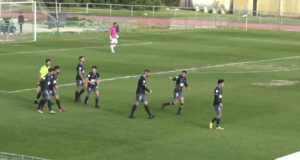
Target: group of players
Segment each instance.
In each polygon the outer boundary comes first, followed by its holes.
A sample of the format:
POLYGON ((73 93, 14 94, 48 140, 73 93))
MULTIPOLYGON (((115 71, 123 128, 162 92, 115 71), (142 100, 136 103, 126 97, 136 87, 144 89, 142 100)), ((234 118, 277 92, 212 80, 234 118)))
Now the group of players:
MULTIPOLYGON (((51 102, 51 96, 55 96, 57 106, 58 106, 60 112, 66 111, 67 109, 61 107, 59 97, 58 87, 57 83, 58 79, 58 75, 60 71, 60 67, 56 66, 53 68, 50 67, 51 61, 50 59, 47 59, 45 65, 41 68, 39 73, 37 82, 38 86, 37 91, 37 97, 35 101, 34 100, 34 104, 38 104, 37 111, 39 113, 43 113, 44 110, 45 112, 44 105, 47 103, 49 110, 52 115, 56 112, 52 109, 52 105, 56 104, 51 102), (42 95, 42 98, 39 102, 39 100, 42 95)), ((95 108, 100 108, 98 104, 99 96, 98 86, 100 82, 100 75, 98 71, 96 66, 92 66, 92 71, 88 74, 86 79, 84 79, 84 73, 85 69, 83 64, 85 60, 83 56, 79 56, 79 62, 77 66, 77 74, 76 79, 77 89, 75 92, 75 102, 81 102, 80 96, 84 93, 86 89, 88 90, 88 94, 85 98, 84 104, 87 105, 87 102, 92 92, 95 92, 96 96, 95 108)))
MULTIPOLYGON (((56 113, 51 108, 54 103, 51 103, 51 95, 55 97, 57 105, 60 111, 65 111, 67 110, 61 107, 59 98, 57 82, 58 80, 58 75, 60 71, 60 66, 55 66, 54 68, 50 68, 51 59, 47 59, 45 66, 42 67, 38 76, 38 87, 37 91, 38 95, 34 103, 38 105, 37 112, 42 114, 45 110, 43 106, 47 103, 51 114, 56 113), (39 101, 41 94, 43 98, 39 101)), ((88 89, 88 93, 83 104, 87 105, 87 102, 92 92, 94 92, 96 96, 95 99, 95 108, 100 108, 98 104, 99 100, 99 93, 98 86, 100 82, 100 75, 98 71, 96 66, 92 66, 92 70, 87 76, 87 78, 84 78, 85 67, 84 66, 85 58, 82 56, 79 57, 79 62, 76 69, 77 73, 76 78, 76 82, 77 88, 75 92, 75 102, 81 102, 81 95, 88 89)), ((136 92, 136 96, 135 103, 132 108, 129 118, 135 119, 134 113, 140 103, 144 103, 145 109, 150 119, 155 118, 156 115, 151 114, 149 109, 147 97, 147 93, 152 93, 152 90, 149 90, 146 86, 146 79, 151 71, 145 70, 142 76, 139 78, 136 92)), ((191 90, 187 83, 186 79, 187 71, 182 71, 182 74, 175 77, 169 77, 169 80, 176 81, 175 85, 174 94, 174 101, 168 102, 162 104, 162 109, 169 105, 176 105, 180 99, 179 109, 178 107, 177 115, 182 115, 181 111, 184 105, 184 100, 183 87, 185 86, 189 90, 191 90)), ((225 81, 222 79, 218 79, 218 85, 214 91, 214 100, 213 105, 217 114, 209 124, 209 128, 212 129, 214 123, 216 120, 216 129, 223 130, 224 128, 220 127, 220 123, 221 119, 223 106, 222 101, 223 88, 225 81)), ((117 24, 113 22, 113 25, 110 29, 110 34, 111 44, 110 49, 114 54, 114 48, 118 42, 117 41, 116 28, 117 24)))
POLYGON ((37 83, 38 85, 37 92, 38 94, 36 99, 34 102, 34 104, 38 104, 37 112, 39 113, 43 113, 44 110, 45 112, 44 105, 47 103, 51 114, 54 114, 55 112, 56 111, 52 110, 52 105, 55 103, 51 103, 51 95, 55 97, 57 106, 58 106, 60 112, 65 111, 67 110, 61 107, 59 98, 57 82, 58 80, 58 75, 60 71, 60 67, 58 66, 53 67, 55 68, 50 68, 51 62, 51 60, 47 58, 46 63, 43 67, 42 66, 38 75, 37 83), (39 99, 42 94, 42 98, 43 97, 39 102, 39 99))
MULTIPOLYGON (((143 75, 139 77, 136 93, 136 101, 132 108, 129 118, 135 119, 134 113, 139 104, 143 102, 144 104, 145 109, 150 119, 154 118, 157 116, 152 114, 151 115, 148 105, 147 93, 152 93, 152 90, 148 89, 146 86, 146 79, 148 76, 150 72, 149 70, 145 70, 143 75)), ((182 74, 175 77, 169 77, 169 80, 174 81, 175 81, 174 97, 174 101, 170 102, 162 103, 162 109, 169 105, 176 105, 180 99, 180 102, 178 110, 176 114, 178 115, 182 115, 181 111, 184 105, 184 98, 183 89, 184 85, 188 90, 191 90, 187 83, 186 77, 187 73, 187 71, 182 71, 182 74)), ((223 106, 222 101, 223 87, 225 82, 223 79, 219 79, 218 82, 218 86, 215 88, 214 93, 214 100, 213 105, 217 114, 213 119, 213 120, 209 122, 209 128, 212 129, 213 125, 213 124, 216 120, 216 129, 221 130, 225 129, 221 127, 220 128, 220 123, 221 119, 223 106)))

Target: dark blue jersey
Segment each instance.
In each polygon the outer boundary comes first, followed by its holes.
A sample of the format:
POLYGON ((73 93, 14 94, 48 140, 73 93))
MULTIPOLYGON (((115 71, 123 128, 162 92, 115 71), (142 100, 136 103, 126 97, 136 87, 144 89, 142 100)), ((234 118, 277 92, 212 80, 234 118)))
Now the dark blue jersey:
POLYGON ((43 91, 46 90, 50 90, 51 88, 52 76, 51 76, 48 74, 42 79, 41 84, 41 88, 43 91))
POLYGON ((217 86, 214 91, 214 101, 213 105, 220 105, 218 104, 222 103, 222 95, 223 91, 221 87, 219 86, 217 86))
POLYGON ((76 80, 82 80, 82 79, 78 72, 80 72, 81 73, 83 78, 84 78, 84 74, 85 68, 82 63, 78 63, 76 70, 77 73, 76 80))
POLYGON ((185 87, 189 86, 187 84, 186 77, 184 77, 181 75, 178 76, 174 78, 173 77, 173 81, 176 81, 175 86, 175 87, 174 91, 177 92, 182 92, 182 90, 183 86, 187 86, 185 87))
POLYGON ((92 72, 90 72, 87 77, 89 81, 94 83, 94 85, 93 85, 89 83, 88 84, 89 87, 97 86, 97 81, 99 77, 100 79, 100 75, 99 72, 96 72, 95 74, 92 72))
POLYGON ((50 87, 51 91, 57 84, 57 82, 58 78, 57 73, 54 73, 52 76, 51 85, 51 89, 50 87))
POLYGON ((139 78, 137 87, 136 94, 146 94, 146 91, 149 92, 151 91, 148 89, 147 90, 146 83, 146 78, 144 76, 140 76, 140 78, 139 78))

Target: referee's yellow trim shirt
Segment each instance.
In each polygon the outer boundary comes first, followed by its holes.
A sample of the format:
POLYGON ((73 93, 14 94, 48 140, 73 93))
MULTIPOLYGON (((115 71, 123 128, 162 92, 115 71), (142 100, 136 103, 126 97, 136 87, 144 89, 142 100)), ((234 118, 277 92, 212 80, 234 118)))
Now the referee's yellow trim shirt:
POLYGON ((39 73, 41 74, 41 78, 43 78, 48 74, 48 70, 50 67, 49 65, 48 68, 45 64, 43 67, 42 66, 39 73))

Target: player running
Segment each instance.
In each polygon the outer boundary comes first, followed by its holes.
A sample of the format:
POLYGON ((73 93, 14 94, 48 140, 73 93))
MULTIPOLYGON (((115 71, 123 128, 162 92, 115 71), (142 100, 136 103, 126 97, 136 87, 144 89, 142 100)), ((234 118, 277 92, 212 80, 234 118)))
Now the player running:
POLYGON ((51 61, 50 59, 46 59, 46 64, 43 66, 41 68, 38 75, 37 82, 38 87, 37 88, 36 93, 37 91, 37 96, 35 102, 34 100, 34 104, 39 104, 39 99, 41 95, 42 92, 41 91, 40 83, 44 77, 48 74, 48 71, 50 67, 51 61))
POLYGON ((43 113, 43 111, 41 111, 41 108, 46 104, 44 103, 48 102, 48 106, 51 114, 52 114, 56 113, 51 109, 51 98, 50 91, 52 78, 54 70, 53 68, 49 68, 48 73, 46 76, 44 76, 42 80, 40 86, 41 84, 42 96, 43 97, 39 103, 37 110, 38 113, 43 113))
POLYGON ((181 111, 184 105, 184 95, 182 91, 183 86, 187 87, 189 91, 190 90, 191 90, 187 83, 186 78, 187 73, 186 71, 182 71, 182 74, 174 78, 170 77, 169 78, 170 80, 175 81, 176 81, 174 92, 174 102, 167 102, 162 104, 162 109, 168 105, 176 105, 178 103, 178 99, 180 99, 180 103, 179 108, 177 114, 178 115, 182 115, 181 111))
POLYGON ((217 114, 210 123, 209 127, 210 127, 211 130, 213 126, 213 124, 216 120, 217 121, 216 128, 216 129, 221 130, 225 129, 223 128, 221 128, 220 125, 221 118, 222 114, 223 106, 222 100, 223 88, 225 81, 223 79, 219 79, 218 82, 218 86, 215 88, 214 93, 214 100, 213 104, 215 108, 215 110, 217 114))
POLYGON ((62 108, 60 104, 58 89, 57 83, 58 79, 58 75, 60 71, 60 67, 59 66, 55 66, 54 68, 54 72, 53 72, 51 84, 50 91, 50 95, 54 96, 56 100, 56 103, 58 107, 60 112, 66 111, 67 109, 62 108))
POLYGON ((98 71, 97 73, 97 67, 95 66, 92 67, 92 72, 89 73, 86 79, 86 80, 88 83, 88 95, 86 96, 84 104, 87 105, 87 102, 92 92, 94 91, 96 96, 95 99, 95 108, 100 108, 98 104, 99 98, 99 93, 98 88, 100 81, 100 76, 98 71))
POLYGON ((112 27, 110 29, 110 36, 111 44, 110 48, 112 53, 115 53, 114 49, 118 43, 118 39, 117 41, 118 37, 118 34, 117 36, 116 31, 117 24, 118 23, 114 22, 112 27))
POLYGON ((80 62, 78 64, 76 70, 77 74, 76 78, 77 90, 75 92, 75 102, 81 102, 80 97, 85 91, 87 87, 86 82, 84 78, 84 74, 85 68, 83 64, 84 64, 85 60, 83 56, 80 56, 79 59, 80 62))
POLYGON ((149 70, 145 70, 143 75, 141 76, 140 76, 137 87, 136 94, 136 102, 133 106, 132 108, 131 115, 130 114, 129 118, 135 119, 134 113, 137 107, 142 102, 144 103, 145 109, 148 114, 150 120, 151 119, 156 117, 156 115, 151 114, 148 106, 147 93, 147 92, 152 93, 152 90, 149 90, 146 86, 146 76, 147 78, 150 71, 149 70))

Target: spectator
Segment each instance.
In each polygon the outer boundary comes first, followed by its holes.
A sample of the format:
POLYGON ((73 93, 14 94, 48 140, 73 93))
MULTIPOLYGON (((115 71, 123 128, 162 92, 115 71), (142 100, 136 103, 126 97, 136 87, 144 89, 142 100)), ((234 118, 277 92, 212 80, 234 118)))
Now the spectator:
POLYGON ((4 32, 5 34, 5 23, 6 19, 4 17, 0 22, 0 31, 2 36, 3 34, 4 32))
POLYGON ((5 34, 8 34, 9 32, 9 18, 7 18, 9 17, 5 18, 5 34))
POLYGON ((22 26, 24 23, 24 14, 23 16, 22 12, 19 14, 18 21, 20 28, 20 33, 22 36, 22 26))
POLYGON ((9 33, 15 34, 16 33, 16 29, 14 25, 14 23, 11 17, 9 19, 9 33))

